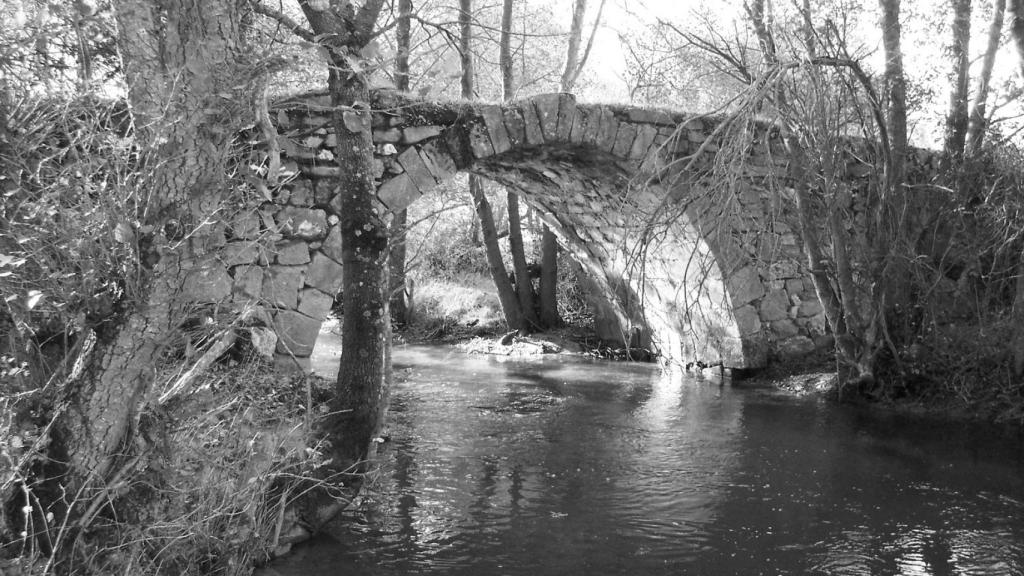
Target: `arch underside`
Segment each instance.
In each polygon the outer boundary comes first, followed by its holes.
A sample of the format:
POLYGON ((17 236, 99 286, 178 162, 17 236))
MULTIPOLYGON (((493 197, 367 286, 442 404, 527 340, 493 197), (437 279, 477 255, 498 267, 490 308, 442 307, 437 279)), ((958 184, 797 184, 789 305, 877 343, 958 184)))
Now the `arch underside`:
POLYGON ((699 210, 674 197, 660 184, 646 183, 634 164, 593 148, 568 146, 551 146, 510 151, 475 163, 469 170, 505 185, 520 193, 526 202, 535 207, 594 282, 598 331, 602 337, 653 349, 668 362, 718 364, 733 368, 762 367, 767 359, 759 326, 744 335, 735 315, 727 277, 741 267, 739 261, 722 266, 721 239, 708 242, 705 234, 719 232, 715 223, 693 221, 699 210))

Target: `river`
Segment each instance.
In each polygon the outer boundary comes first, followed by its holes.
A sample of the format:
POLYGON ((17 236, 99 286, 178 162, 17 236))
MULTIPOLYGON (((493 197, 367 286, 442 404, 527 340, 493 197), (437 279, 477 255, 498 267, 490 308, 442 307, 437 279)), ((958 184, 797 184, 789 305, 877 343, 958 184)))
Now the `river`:
MULTIPOLYGON (((325 533, 274 566, 281 573, 311 576, 435 574, 452 575, 573 575, 778 574, 867 575, 1024 574, 1024 446, 1018 434, 985 427, 877 411, 721 384, 717 380, 662 376, 654 366, 558 357, 523 360, 468 355, 440 347, 400 347, 395 350, 396 382, 391 401, 388 433, 360 501, 325 533)), ((314 368, 333 377, 337 347, 319 345, 314 368)))

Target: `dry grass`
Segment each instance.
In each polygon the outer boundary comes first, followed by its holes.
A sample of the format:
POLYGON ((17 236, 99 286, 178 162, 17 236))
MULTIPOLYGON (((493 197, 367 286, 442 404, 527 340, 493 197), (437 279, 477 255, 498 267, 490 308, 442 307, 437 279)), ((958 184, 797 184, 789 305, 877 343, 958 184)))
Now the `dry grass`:
POLYGON ((415 310, 410 332, 429 338, 442 337, 455 329, 470 327, 479 332, 497 332, 504 329, 505 322, 495 288, 490 278, 473 273, 464 273, 452 278, 429 278, 418 283, 415 294, 415 310))

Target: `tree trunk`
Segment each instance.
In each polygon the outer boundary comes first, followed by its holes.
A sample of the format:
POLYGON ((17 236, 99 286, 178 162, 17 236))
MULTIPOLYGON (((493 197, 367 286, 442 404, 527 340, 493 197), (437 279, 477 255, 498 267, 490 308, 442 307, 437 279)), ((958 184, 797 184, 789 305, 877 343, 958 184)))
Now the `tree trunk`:
POLYGON ((342 240, 343 308, 341 360, 337 379, 336 418, 333 424, 332 444, 342 457, 357 463, 364 458, 372 438, 376 436, 383 421, 389 372, 390 320, 388 312, 388 227, 376 205, 376 189, 372 171, 373 145, 369 128, 371 124, 370 111, 363 103, 369 102, 369 93, 362 76, 341 72, 332 74, 330 86, 337 138, 336 155, 341 172, 340 181, 341 199, 339 212, 342 240))
POLYGON ((953 68, 951 77, 952 85, 949 110, 947 114, 942 165, 942 169, 947 170, 960 165, 963 156, 968 123, 968 107, 970 59, 969 46, 971 30, 971 0, 952 0, 954 14, 951 52, 953 68))
POLYGON ((895 193, 897 188, 905 182, 905 164, 907 152, 907 119, 906 88, 901 47, 900 0, 879 0, 882 11, 881 25, 883 34, 883 44, 885 56, 885 71, 886 93, 888 98, 887 125, 890 142, 891 165, 886 176, 888 192, 895 193))
POLYGON ((1018 57, 1018 68, 1023 76, 1024 74, 1024 0, 1007 0, 1007 8, 1010 14, 1010 29, 1011 35, 1018 57))
MULTIPOLYGON (((480 230, 491 276, 497 290, 502 310, 509 328, 518 331, 526 328, 523 311, 507 274, 498 241, 498 236, 491 207, 487 199, 479 176, 471 174, 469 178, 469 184, 480 226, 480 230)), ((472 0, 460 0, 460 47, 462 67, 461 87, 463 98, 473 99, 474 90, 471 17, 472 11, 472 0)), ((506 29, 502 33, 500 60, 501 58, 504 80, 505 58, 511 64, 510 56, 507 52, 506 29)), ((506 17, 511 19, 511 0, 505 0, 503 11, 503 27, 506 17)), ((502 82, 507 91, 510 79, 502 82)))
POLYGON ((491 208, 483 189, 482 183, 479 177, 471 174, 469 178, 469 183, 479 221, 491 276, 496 287, 504 316, 509 329, 518 331, 526 328, 521 309, 512 284, 509 279, 502 257, 498 241, 498 236, 491 208))
POLYGON ((567 56, 565 66, 561 78, 561 90, 564 92, 571 92, 579 72, 579 52, 582 39, 582 32, 583 20, 586 9, 587 0, 574 0, 571 24, 567 44, 567 56))
MULTIPOLYGON (((402 209, 394 214, 390 227, 391 242, 389 258, 390 308, 392 320, 399 324, 405 324, 409 318, 409 311, 414 305, 410 301, 413 292, 407 288, 406 271, 407 249, 406 240, 408 217, 408 209, 402 209)), ((409 91, 409 57, 410 49, 412 4, 411 0, 399 0, 396 33, 395 85, 397 90, 405 92, 409 91)))
POLYGON ((965 147, 965 156, 969 158, 975 156, 981 149, 987 127, 987 100, 990 94, 990 85, 992 73, 1001 38, 1006 4, 1006 0, 996 0, 993 7, 993 18, 989 29, 987 43, 981 69, 978 76, 977 86, 969 116, 965 147))
POLYGON ((511 49, 511 32, 513 9, 513 0, 503 0, 503 5, 500 38, 499 39, 499 63, 501 71, 502 85, 502 99, 507 102, 514 98, 514 76, 513 63, 511 49))
POLYGON ((151 200, 144 214, 126 216, 140 218, 138 283, 129 289, 132 299, 121 322, 99 330, 99 347, 91 356, 91 364, 71 394, 71 402, 58 434, 67 454, 72 492, 93 482, 100 484, 112 473, 141 404, 151 391, 155 366, 163 346, 181 320, 181 292, 187 272, 210 229, 202 223, 218 207, 224 187, 231 137, 241 126, 242 115, 251 112, 236 103, 250 101, 251 69, 243 63, 237 3, 232 0, 178 0, 157 2, 140 1, 116 3, 119 39, 136 131, 151 200))
POLYGON ((534 303, 534 293, 524 249, 518 196, 512 192, 508 192, 507 197, 509 232, 508 240, 515 278, 515 287, 519 303, 525 323, 524 329, 531 330, 539 326, 539 321, 534 303))
POLYGON ((542 253, 541 272, 539 285, 540 311, 540 321, 545 328, 553 328, 560 327, 563 323, 558 311, 557 287, 558 277, 558 243, 557 238, 546 225, 542 225, 542 253))
POLYGON ((337 136, 336 159, 339 168, 337 210, 342 239, 343 295, 342 349, 334 403, 334 415, 328 427, 335 459, 332 468, 342 470, 354 465, 357 471, 363 468, 370 444, 383 423, 389 385, 391 332, 388 308, 388 278, 389 232, 384 212, 378 210, 373 172, 373 148, 368 89, 365 76, 353 70, 350 62, 371 39, 384 0, 368 0, 357 10, 347 0, 330 0, 329 4, 301 2, 301 7, 313 31, 329 51, 333 66, 329 69, 328 86, 334 111, 332 121, 337 136))

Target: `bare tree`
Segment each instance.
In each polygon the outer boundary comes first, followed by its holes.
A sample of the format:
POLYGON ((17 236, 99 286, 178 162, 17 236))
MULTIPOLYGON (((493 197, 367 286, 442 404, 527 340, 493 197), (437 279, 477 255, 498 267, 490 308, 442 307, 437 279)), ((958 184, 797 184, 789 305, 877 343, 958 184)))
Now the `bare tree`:
MULTIPOLYGON (((413 293, 408 285, 406 276, 408 209, 402 209, 394 214, 390 227, 391 233, 391 244, 389 256, 390 306, 392 321, 405 324, 410 320, 409 312, 413 305, 411 301, 413 293)), ((409 90, 409 64, 411 37, 412 0, 399 0, 396 27, 396 52, 394 68, 395 89, 405 92, 409 90)))
POLYGON ((977 86, 970 111, 965 146, 965 157, 974 157, 980 149, 983 142, 987 125, 987 101, 990 96, 990 84, 993 70, 1002 35, 1003 24, 1006 4, 1006 0, 995 0, 992 19, 989 29, 986 47, 977 81, 977 86))
MULTIPOLYGON (((497 290, 502 310, 509 328, 513 330, 525 329, 525 322, 522 309, 516 296, 515 289, 509 279, 498 241, 498 235, 491 207, 485 193, 482 180, 478 175, 470 174, 469 179, 470 190, 478 218, 491 276, 497 290)), ((472 39, 472 0, 460 0, 459 20, 460 24, 460 53, 462 65, 461 85, 463 97, 469 99, 474 98, 474 77, 472 39)), ((511 1, 506 0, 508 10, 511 15, 511 1)), ((507 55, 502 51, 502 62, 507 55)))
POLYGON ((952 166, 959 166, 963 158, 965 144, 968 127, 968 108, 970 68, 971 0, 951 0, 954 15, 952 29, 952 44, 950 48, 951 58, 953 64, 951 77, 952 83, 949 108, 947 114, 943 153, 944 157, 943 162, 946 169, 952 166))

